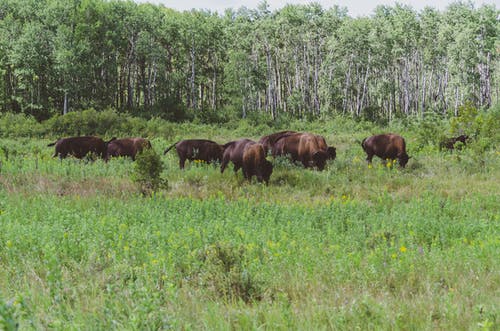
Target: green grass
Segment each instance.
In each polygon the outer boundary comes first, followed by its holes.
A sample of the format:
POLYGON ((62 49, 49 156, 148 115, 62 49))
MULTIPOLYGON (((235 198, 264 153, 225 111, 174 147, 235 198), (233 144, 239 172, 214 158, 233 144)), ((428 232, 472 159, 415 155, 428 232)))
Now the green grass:
MULTIPOLYGON (((45 147, 51 139, 1 140, 10 153, 0 152, 0 330, 19 324, 20 329, 245 329, 289 330, 294 329, 390 329, 497 330, 500 326, 500 151, 490 150, 479 153, 472 147, 456 153, 441 153, 430 144, 413 150, 407 169, 394 168, 377 159, 369 169, 358 142, 374 128, 363 128, 352 136, 347 129, 328 134, 314 123, 299 129, 323 133, 329 143, 338 147, 338 157, 322 172, 305 170, 280 159, 274 161, 275 167, 269 186, 244 181, 241 172, 235 175, 231 168, 222 175, 216 166, 192 163, 183 171, 179 170, 177 156, 172 152, 162 157, 165 167, 162 176, 168 180, 168 188, 146 197, 132 180, 133 163, 125 159, 114 159, 108 163, 52 159, 53 149, 45 147)), ((209 138, 222 142, 245 136, 245 132, 236 131, 231 135, 224 129, 209 138)), ((179 137, 173 139, 153 138, 153 146, 159 153, 179 137)), ((418 136, 410 131, 406 138, 411 151, 418 136)), ((248 136, 258 139, 250 130, 248 136)))

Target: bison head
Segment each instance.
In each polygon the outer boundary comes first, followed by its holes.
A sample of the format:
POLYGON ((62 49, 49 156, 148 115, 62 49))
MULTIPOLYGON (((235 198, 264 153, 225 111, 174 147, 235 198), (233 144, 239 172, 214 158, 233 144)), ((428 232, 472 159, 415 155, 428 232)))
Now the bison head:
POLYGON ((405 153, 398 157, 398 158, 400 166, 404 168, 406 165, 408 161, 411 157, 410 157, 405 153))
POLYGON ((260 181, 264 180, 267 185, 269 182, 270 177, 273 171, 273 166, 271 162, 267 160, 263 160, 265 161, 262 163, 261 176, 262 177, 257 179, 260 181))
POLYGON ((336 148, 331 146, 327 148, 328 158, 328 159, 332 160, 335 160, 336 156, 336 148))
POLYGON ((320 171, 324 169, 326 164, 326 162, 328 159, 328 153, 322 150, 320 150, 313 154, 312 157, 314 166, 316 166, 320 171))

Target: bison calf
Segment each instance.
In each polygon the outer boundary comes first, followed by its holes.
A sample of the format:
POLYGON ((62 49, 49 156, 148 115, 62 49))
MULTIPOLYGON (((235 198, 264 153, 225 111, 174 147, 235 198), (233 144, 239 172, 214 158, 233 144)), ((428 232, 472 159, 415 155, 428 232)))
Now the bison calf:
POLYGON ((181 169, 184 169, 186 159, 187 160, 201 160, 207 163, 210 163, 215 161, 220 162, 222 158, 223 151, 224 151, 223 147, 215 142, 210 140, 200 139, 190 139, 186 140, 182 140, 172 145, 165 150, 164 154, 169 153, 167 152, 175 146, 179 159, 179 165, 181 169))
POLYGON ((442 141, 440 145, 440 149, 444 149, 445 148, 451 151, 455 149, 455 145, 457 142, 461 142, 464 145, 466 145, 466 141, 470 138, 469 137, 468 135, 459 135, 461 136, 449 138, 442 141))
POLYGON ((245 146, 243 154, 243 171, 244 177, 250 181, 252 176, 256 176, 259 183, 260 182, 265 181, 268 185, 270 177, 272 173, 273 169, 272 163, 266 159, 266 153, 263 145, 258 143, 250 143, 245 146))
POLYGON ((384 160, 389 159, 393 160, 397 158, 401 167, 405 167, 410 157, 407 155, 406 150, 405 140, 401 136, 394 134, 379 134, 381 135, 376 135, 366 138, 362 141, 361 145, 367 155, 366 159, 370 164, 374 155, 379 157, 384 160))
POLYGON ((59 156, 60 159, 66 158, 69 154, 79 159, 81 159, 89 153, 94 153, 104 159, 106 158, 107 146, 110 142, 114 141, 117 138, 113 138, 109 141, 105 142, 101 138, 93 136, 82 136, 78 137, 74 137, 62 138, 53 143, 46 145, 49 147, 55 145, 55 153, 53 157, 59 156))

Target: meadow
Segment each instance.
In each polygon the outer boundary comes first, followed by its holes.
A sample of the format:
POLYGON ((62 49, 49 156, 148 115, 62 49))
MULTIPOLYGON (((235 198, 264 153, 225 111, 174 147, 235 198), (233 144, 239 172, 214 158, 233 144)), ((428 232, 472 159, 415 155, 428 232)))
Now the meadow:
POLYGON ((133 180, 134 163, 127 159, 114 159, 107 163, 52 158, 53 148, 46 147, 55 137, 4 137, 0 145, 0 329, 110 330, 190 329, 243 330, 349 330, 353 329, 408 330, 496 330, 500 328, 500 152, 494 143, 485 149, 480 139, 460 151, 444 152, 420 128, 398 124, 379 126, 366 122, 331 120, 309 122, 295 121, 286 128, 322 134, 337 150, 337 160, 330 161, 325 171, 306 170, 283 159, 272 160, 275 167, 269 185, 245 182, 241 173, 227 171, 223 175, 217 166, 192 162, 181 172, 176 153, 162 154, 165 147, 180 139, 204 137, 221 143, 244 137, 256 139, 273 131, 268 127, 241 123, 236 126, 179 124, 163 135, 148 136, 165 165, 162 175, 169 185, 146 197, 133 180), (406 137, 411 159, 405 169, 378 159, 368 166, 359 141, 372 133, 395 131, 406 137))

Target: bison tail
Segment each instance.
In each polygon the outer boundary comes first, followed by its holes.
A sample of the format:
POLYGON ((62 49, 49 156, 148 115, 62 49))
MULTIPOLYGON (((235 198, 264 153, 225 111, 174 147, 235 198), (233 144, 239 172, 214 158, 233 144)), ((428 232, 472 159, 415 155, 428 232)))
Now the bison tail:
POLYGON ((367 138, 364 138, 361 142, 361 147, 364 149, 362 150, 366 150, 365 146, 365 142, 367 138))
POLYGON ((177 141, 177 142, 170 146, 164 151, 164 155, 168 153, 172 148, 176 146, 176 144, 180 141, 177 141))
POLYGON ((51 143, 46 146, 49 147, 54 146, 57 142, 58 141, 51 143))

